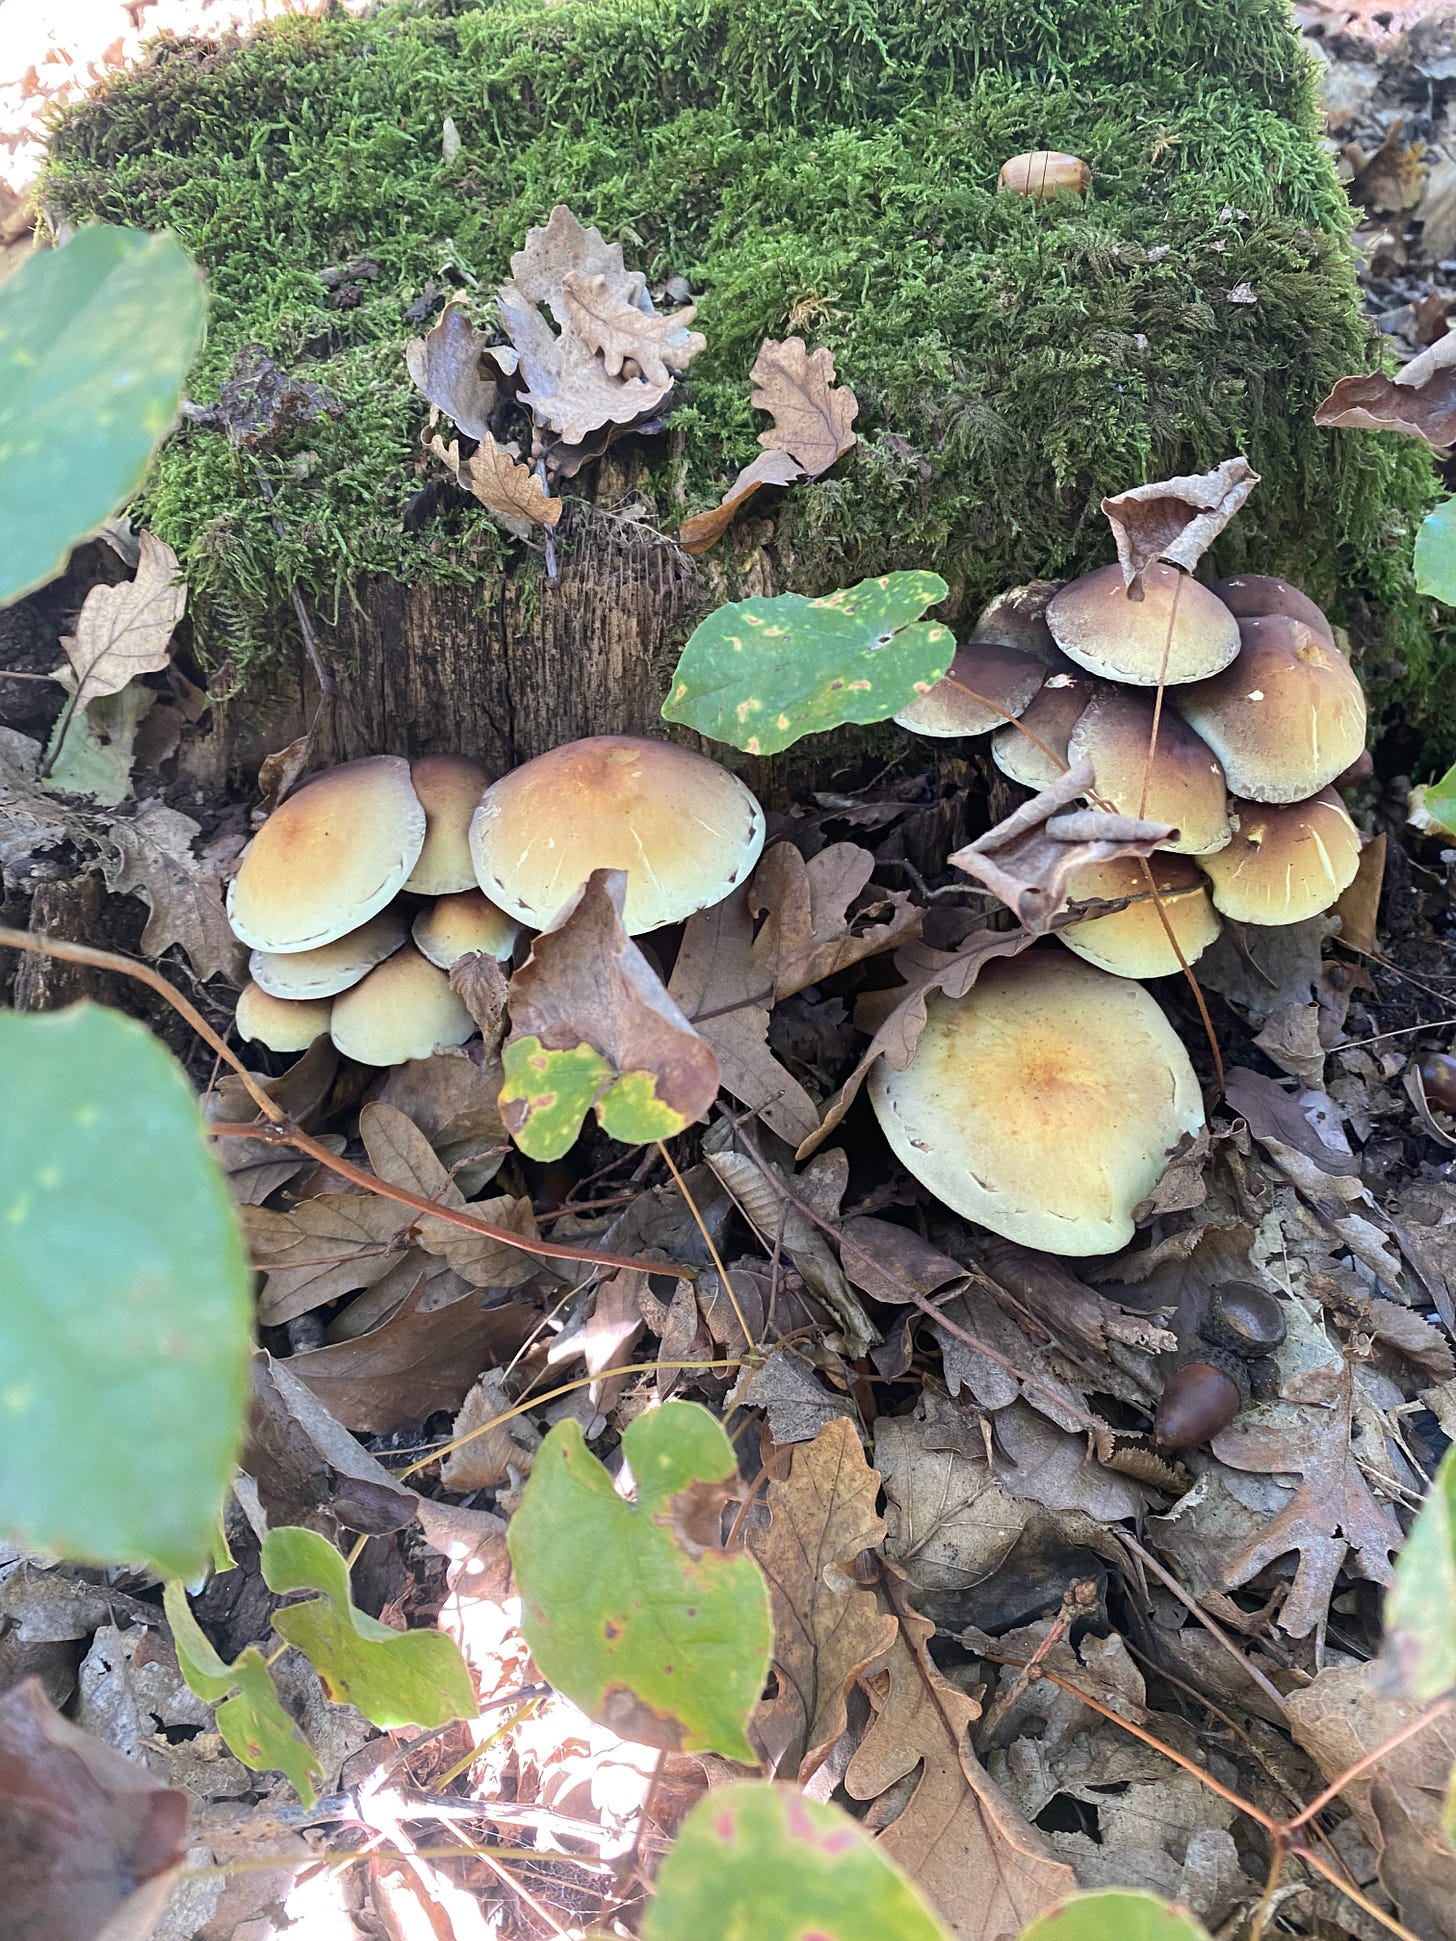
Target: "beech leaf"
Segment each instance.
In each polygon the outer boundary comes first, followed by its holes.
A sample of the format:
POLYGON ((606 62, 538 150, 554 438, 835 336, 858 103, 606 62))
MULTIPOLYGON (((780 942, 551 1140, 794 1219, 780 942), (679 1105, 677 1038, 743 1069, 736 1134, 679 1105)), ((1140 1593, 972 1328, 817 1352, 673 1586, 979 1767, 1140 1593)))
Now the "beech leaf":
POLYGON ((857 443, 853 426, 860 404, 848 385, 835 385, 835 361, 827 346, 809 354, 803 338, 793 337, 783 341, 765 340, 750 371, 753 382, 752 405, 773 415, 774 427, 758 436, 765 449, 787 451, 811 479, 819 476, 857 443))
POLYGON ((1112 528, 1125 584, 1132 599, 1142 598, 1142 574, 1157 560, 1164 560, 1192 572, 1207 549, 1238 512, 1260 478, 1240 454, 1208 472, 1134 487, 1102 500, 1102 509, 1112 528))
POLYGON ((1451 332, 1409 361, 1394 377, 1379 371, 1342 378, 1315 412, 1315 423, 1320 426, 1397 432, 1422 438, 1439 451, 1456 441, 1456 332, 1451 332))
POLYGON ((483 441, 489 434, 489 421, 500 393, 496 378, 484 368, 484 357, 489 348, 485 333, 476 329, 458 303, 450 302, 426 336, 407 343, 405 355, 409 376, 426 399, 449 416, 463 435, 483 441))
POLYGON ((159 671, 168 665, 171 638, 185 611, 187 588, 178 575, 178 560, 173 550, 147 531, 139 536, 139 562, 133 580, 93 587, 82 605, 74 636, 65 636, 61 642, 77 678, 75 705, 79 710, 98 697, 116 694, 138 675, 159 671))
POLYGON ((633 303, 622 300, 607 274, 569 271, 562 278, 562 294, 566 315, 587 347, 602 356, 608 375, 619 376, 627 359, 634 362, 640 375, 650 383, 666 387, 706 345, 706 337, 687 328, 697 313, 694 305, 669 314, 645 313, 633 303))
POLYGON ((468 458, 461 458, 457 440, 447 447, 437 434, 431 437, 430 448, 445 464, 458 485, 472 493, 489 511, 494 512, 517 537, 527 537, 534 524, 553 529, 562 515, 563 500, 549 496, 537 474, 485 431, 481 435, 477 451, 468 458))

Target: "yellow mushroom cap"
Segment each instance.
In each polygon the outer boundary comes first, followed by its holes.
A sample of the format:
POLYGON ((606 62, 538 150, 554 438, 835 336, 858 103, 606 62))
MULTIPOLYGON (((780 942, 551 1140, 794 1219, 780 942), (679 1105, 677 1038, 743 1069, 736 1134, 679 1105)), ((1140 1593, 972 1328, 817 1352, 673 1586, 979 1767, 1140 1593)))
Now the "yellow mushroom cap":
POLYGON ((1085 756, 1093 762, 1095 791, 1120 814, 1170 824, 1180 833, 1165 846, 1169 853, 1199 855, 1219 848, 1230 839, 1224 771, 1209 746, 1167 705, 1158 717, 1157 744, 1149 767, 1155 709, 1152 697, 1110 689, 1088 704, 1069 737, 1068 756, 1073 762, 1085 756))
POLYGON ((1085 710, 1101 686, 1084 672, 1064 666, 1052 672, 1015 724, 1008 724, 992 737, 991 751, 994 762, 1009 778, 1035 791, 1052 786, 1067 764, 1069 738, 1085 710), (1052 761, 1044 748, 1062 764, 1052 761))
POLYGON ((1046 665, 1027 652, 997 643, 971 641, 957 650, 946 676, 893 717, 896 724, 920 735, 941 738, 981 735, 1004 725, 1009 718, 1021 715, 1048 677, 1046 665))
POLYGON ((362 926, 395 896, 414 867, 425 839, 426 816, 410 782, 409 765, 400 757, 376 756, 342 765, 317 776, 284 801, 265 822, 247 848, 228 892, 227 909, 235 934, 251 948, 271 953, 302 952, 327 944, 362 926))
POLYGON ((1206 679, 1230 665, 1240 649, 1238 622, 1222 602, 1203 585, 1163 562, 1155 562, 1143 573, 1144 598, 1137 602, 1128 596, 1120 566, 1114 564, 1095 570, 1063 588, 1047 606, 1047 620, 1056 643, 1074 661, 1094 674, 1134 684, 1156 686, 1166 662, 1165 682, 1170 686, 1206 679))
POLYGON ((491 779, 487 771, 469 758, 448 753, 419 758, 411 764, 411 781, 426 814, 426 831, 423 849, 403 888, 423 895, 442 895, 473 889, 475 880, 469 845, 469 824, 491 779))
POLYGON ((1234 800, 1234 835, 1227 847, 1200 861, 1210 879, 1215 907, 1236 921, 1259 925, 1280 925, 1298 922, 1329 909, 1354 879, 1359 864, 1360 840, 1355 824, 1335 791, 1326 789, 1308 801, 1276 805, 1234 800))
POLYGON ((299 999, 332 997, 358 983, 373 967, 400 947, 408 934, 405 919, 396 909, 388 909, 371 918, 367 923, 328 944, 310 950, 277 954, 254 950, 248 967, 258 987, 278 998, 299 999))
POLYGON ((1174 1146, 1205 1123, 1201 1095, 1187 1052, 1151 994, 1136 982, 1108 974, 1065 952, 1036 950, 1009 962, 990 964, 963 999, 930 996, 927 1023, 907 1070, 896 1073, 883 1058, 871 1068, 869 1095, 888 1141, 907 1169, 946 1205, 1004 1237, 1051 1253, 1078 1255, 1108 1254, 1134 1235, 1133 1209, 1153 1191, 1174 1146))
POLYGON ((477 1029, 468 1009, 450 985, 447 974, 425 958, 412 944, 408 944, 376 967, 363 980, 335 1000, 329 1031, 339 1052, 364 1064, 385 1067, 428 1056, 439 1046, 463 1044, 477 1029))
POLYGON ((490 902, 477 888, 458 893, 441 897, 416 915, 412 932, 415 945, 433 964, 448 971, 465 954, 480 952, 500 960, 509 957, 521 926, 490 902))
MULTIPOLYGON (((1056 933, 1061 942, 1083 959, 1120 977, 1139 979, 1171 975, 1182 969, 1138 860, 1132 857, 1083 866, 1068 879, 1068 901, 1131 899, 1124 908, 1101 915, 1092 915, 1056 933)), ((1222 927, 1205 880, 1191 861, 1160 853, 1149 859, 1164 915, 1189 966, 1214 942, 1222 927)))
POLYGON ((1177 693, 1172 704, 1220 758, 1232 794, 1252 801, 1276 803, 1300 802, 1317 793, 1355 762, 1365 747, 1366 705, 1360 682, 1341 653, 1303 622, 1279 614, 1246 619, 1238 624, 1243 644, 1237 661, 1221 674, 1177 693))
POLYGON ((1276 576, 1256 574, 1242 574, 1212 582, 1209 589, 1240 619, 1278 615, 1302 621, 1332 646, 1336 645, 1333 629, 1325 614, 1309 596, 1291 583, 1276 576))
POLYGON ((291 1000, 272 995, 251 981, 243 989, 237 1001, 235 1023, 239 1037, 246 1042, 257 1042, 276 1052, 304 1051, 330 1027, 331 1004, 327 999, 291 1000))
POLYGON ((740 779, 704 756, 668 742, 621 736, 599 736, 568 743, 525 763, 489 787, 472 821, 470 839, 478 885, 494 903, 528 927, 544 929, 597 868, 623 869, 628 876, 623 920, 629 935, 651 931, 719 903, 751 870, 763 848, 764 813, 740 779))

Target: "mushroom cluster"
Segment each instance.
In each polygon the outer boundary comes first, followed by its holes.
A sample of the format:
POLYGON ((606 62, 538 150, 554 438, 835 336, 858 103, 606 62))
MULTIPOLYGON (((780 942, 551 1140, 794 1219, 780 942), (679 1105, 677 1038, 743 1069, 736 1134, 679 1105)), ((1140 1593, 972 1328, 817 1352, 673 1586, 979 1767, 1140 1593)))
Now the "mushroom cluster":
POLYGON ((325 1032, 344 1055, 369 1066, 390 1066, 469 1039, 477 1028, 449 973, 471 953, 508 960, 521 933, 548 925, 597 868, 628 870, 625 926, 632 935, 659 928, 721 901, 755 863, 765 840, 762 810, 741 781, 702 755, 662 742, 606 735, 568 743, 495 780, 467 757, 435 754, 412 762, 385 754, 343 764, 308 781, 268 816, 243 854, 226 903, 234 932, 250 950, 250 979, 236 1006, 239 1036, 279 1052, 300 1051, 325 1032))

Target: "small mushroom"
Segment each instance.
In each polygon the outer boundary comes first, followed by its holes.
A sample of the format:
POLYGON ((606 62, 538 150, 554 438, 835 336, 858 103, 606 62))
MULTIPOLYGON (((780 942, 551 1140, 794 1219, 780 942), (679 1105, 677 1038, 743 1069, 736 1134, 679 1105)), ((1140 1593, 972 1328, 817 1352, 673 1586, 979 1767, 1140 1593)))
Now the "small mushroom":
POLYGON ((385 1067, 428 1056, 438 1047, 462 1044, 475 1033, 476 1024, 444 973, 409 943, 334 1001, 329 1029, 337 1050, 362 1064, 385 1067))
POLYGON ((1111 689, 1091 702, 1077 723, 1067 743, 1069 759, 1074 762, 1085 756, 1093 762, 1095 791, 1118 813, 1173 825, 1178 833, 1166 846, 1168 854, 1204 855, 1225 845, 1231 837, 1224 772, 1210 748, 1175 712, 1165 706, 1157 720, 1157 741, 1150 760, 1154 721, 1154 701, 1141 695, 1111 689))
POLYGON ((1333 647, 1337 645, 1332 627, 1324 613, 1309 596, 1289 582, 1278 577, 1258 574, 1244 574, 1211 582, 1209 589, 1240 619, 1280 615, 1303 622, 1333 647))
POLYGON ((305 1051, 318 1037, 329 1030, 332 1006, 327 999, 292 1000, 272 995, 255 982, 249 982, 239 994, 234 1023, 242 1041, 259 1043, 276 1052, 305 1051))
POLYGON ((1145 569, 1142 600, 1129 598, 1120 566, 1112 563, 1068 584, 1048 603, 1047 620, 1057 645, 1077 664, 1097 675, 1138 685, 1157 686, 1161 675, 1168 687, 1202 681, 1228 667, 1240 651, 1239 624, 1225 605, 1202 584, 1160 560, 1145 569))
POLYGON ((1247 1398, 1247 1378, 1240 1380, 1236 1358, 1228 1357, 1232 1366, 1225 1366, 1221 1360, 1203 1359, 1188 1361, 1174 1371, 1163 1388, 1154 1417, 1154 1438, 1161 1447, 1176 1451, 1208 1442, 1229 1426, 1247 1398))
POLYGON ((1325 788, 1363 753, 1366 733, 1366 702, 1359 681, 1341 653, 1304 622, 1280 614, 1246 619, 1238 623, 1242 646, 1237 660, 1227 670, 1171 696, 1178 711, 1220 758, 1232 793, 1258 803, 1300 802, 1325 788))
POLYGON ((1092 1255, 1113 1252, 1133 1238, 1133 1209, 1152 1192, 1178 1142, 1204 1125, 1202 1100, 1187 1052, 1151 994, 1136 982, 1107 974, 1065 952, 1038 950, 1010 962, 991 963, 963 998, 930 997, 926 1027, 905 1071, 880 1060, 867 1081, 873 1107, 889 1143, 906 1168, 946 1205, 1006 1238, 1052 1254, 1092 1255))
POLYGON ((1307 801, 1281 805, 1233 801, 1234 837, 1224 848, 1199 860, 1211 882, 1213 904, 1225 916, 1244 923, 1268 926, 1296 923, 1329 909, 1354 879, 1359 865, 1360 837, 1350 815, 1332 788, 1307 801))
POLYGON ((1002 164, 997 184, 1001 191, 1023 195, 1036 199, 1047 199, 1060 192, 1083 193, 1091 181, 1091 169, 1085 161, 1073 155, 1055 151, 1035 151, 1014 156, 1002 164))
POLYGON ((441 897, 417 914, 412 931, 414 943, 431 963, 447 971, 464 955, 480 952, 502 961, 510 956, 521 927, 486 898, 477 888, 455 894, 441 897))
POLYGON ((971 641, 958 649, 946 676, 893 717, 896 724, 920 735, 942 738, 980 735, 1001 727, 1024 712, 1048 678, 1046 664, 1026 652, 997 643, 971 641))
POLYGON ((1065 662, 1052 637, 1046 618, 1047 605, 1065 583, 1057 580, 1036 580, 1004 591, 993 598, 982 611, 971 631, 969 641, 993 643, 1029 653, 1049 666, 1066 666, 1065 662))
POLYGON ((469 843, 470 821, 492 777, 478 764, 460 755, 443 754, 419 758, 411 766, 411 781, 426 814, 426 831, 423 849, 403 888, 419 894, 437 896, 474 889, 475 879, 469 843))
POLYGON ((228 891, 227 910, 235 935, 252 949, 277 954, 313 950, 359 928, 392 900, 414 868, 425 840, 426 814, 411 784, 408 764, 401 758, 378 755, 339 766, 316 777, 283 802, 263 824, 246 850, 228 891))
POLYGON ((1162 916, 1137 858, 1084 865, 1068 878, 1068 902, 1127 899, 1124 907, 1105 914, 1093 914, 1057 932, 1060 942, 1089 962, 1120 977, 1141 979, 1171 975, 1183 968, 1163 923, 1165 917, 1186 963, 1191 965, 1215 940, 1223 927, 1210 899, 1207 882, 1191 861, 1160 853, 1148 860, 1162 907, 1162 916))
POLYGON ((265 991, 279 998, 299 999, 332 997, 358 983, 373 967, 400 947, 408 934, 405 920, 395 909, 388 909, 371 918, 367 923, 328 944, 306 951, 278 954, 254 950, 251 954, 249 967, 254 980, 265 991))
POLYGON ((719 903, 751 870, 763 848, 765 825, 760 805, 739 778, 707 757, 669 742, 622 736, 597 736, 565 744, 515 769, 487 789, 471 823, 470 840, 477 882, 492 902, 527 926, 544 929, 597 868, 620 869, 628 873, 623 922, 630 935, 649 932, 719 903))
POLYGON ((1067 766, 1069 738, 1090 701, 1100 690, 1100 684, 1077 669, 1068 670, 1054 670, 1018 719, 995 734, 991 744, 992 757, 997 767, 1011 779, 1034 791, 1051 787, 1067 766))

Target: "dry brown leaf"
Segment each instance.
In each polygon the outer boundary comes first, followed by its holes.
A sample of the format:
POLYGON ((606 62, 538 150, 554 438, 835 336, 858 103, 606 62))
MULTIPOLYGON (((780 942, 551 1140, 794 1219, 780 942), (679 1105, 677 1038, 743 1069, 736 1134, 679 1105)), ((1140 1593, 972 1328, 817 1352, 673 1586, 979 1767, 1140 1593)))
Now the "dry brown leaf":
POLYGON ((424 1312, 420 1305, 425 1285, 423 1278, 387 1322, 358 1338, 289 1357, 286 1367, 316 1394, 336 1420, 352 1432, 382 1434, 422 1421, 437 1408, 458 1408, 482 1370, 515 1352, 539 1318, 535 1309, 521 1304, 487 1309, 474 1294, 424 1312))
POLYGON ((406 1114, 386 1101, 378 1100, 366 1104, 359 1114, 359 1131, 372 1169, 382 1181, 454 1209, 464 1207, 464 1198, 422 1132, 406 1114))
POLYGON ((75 706, 78 712, 95 699, 120 692, 133 678, 165 668, 169 662, 171 638, 185 611, 187 590, 180 578, 177 555, 150 532, 139 535, 139 561, 134 579, 113 585, 95 585, 80 610, 75 636, 64 636, 61 643, 77 679, 75 706))
POLYGON ((597 228, 583 226, 565 204, 554 205, 546 224, 529 230, 523 249, 511 255, 512 284, 528 304, 546 304, 562 325, 568 322, 563 287, 565 277, 570 274, 604 278, 613 297, 651 315, 644 274, 626 269, 621 244, 607 244, 597 228))
POLYGON ((515 1398, 508 1393, 501 1370, 491 1369, 482 1375, 469 1392, 452 1425, 449 1441, 468 1435, 472 1438, 443 1457, 441 1479, 446 1488, 463 1494, 480 1489, 500 1489, 510 1482, 512 1470, 519 1480, 529 1474, 542 1437, 527 1417, 520 1414, 503 1423, 496 1420, 514 1407, 515 1398))
POLYGON ((768 1484, 769 1527, 750 1531, 747 1545, 767 1577, 772 1604, 777 1691, 758 1705, 752 1735, 778 1778, 806 1784, 846 1729, 846 1697, 855 1678, 893 1643, 897 1629, 894 1615, 880 1611, 874 1591, 855 1587, 854 1563, 861 1552, 880 1548, 886 1528, 875 1507, 880 1477, 866 1462, 855 1426, 838 1418, 794 1450, 787 1479, 768 1484))
POLYGON ((845 1273, 854 1284, 875 1299, 888 1304, 905 1304, 917 1293, 926 1298, 966 1274, 963 1266, 938 1250, 911 1229, 871 1216, 856 1216, 846 1220, 841 1231, 841 1255, 845 1273))
POLYGON ((569 271, 562 277, 561 288, 566 315, 587 347, 602 356, 608 375, 619 376, 627 359, 633 361, 640 375, 653 385, 667 386, 707 344, 704 335, 687 329, 697 313, 693 304, 670 314, 649 313, 621 298, 610 274, 569 271))
POLYGON ((752 368, 752 405, 773 415, 774 428, 759 435, 759 443, 769 450, 786 450, 810 478, 817 478, 853 447, 858 439, 853 427, 860 405, 849 385, 836 385, 833 355, 826 346, 809 355, 804 339, 793 337, 781 342, 765 339, 752 368))
POLYGON ((1123 857, 1146 857, 1174 832, 1172 825, 1140 820, 1093 809, 1068 812, 1068 805, 1094 785, 1091 759, 1083 757, 1047 788, 981 837, 948 857, 949 862, 986 886, 1033 934, 1043 934, 1066 904, 1068 879, 1082 867, 1123 857))
POLYGON ((684 551, 693 557, 707 552, 722 536, 744 505, 765 485, 784 486, 805 477, 804 469, 785 451, 771 449, 763 452, 740 471, 718 505, 683 522, 675 536, 684 551))
MULTIPOLYGON (((475 1287, 502 1288, 520 1285, 542 1272, 542 1258, 434 1215, 417 1215, 416 1234, 419 1246, 443 1260, 456 1273, 475 1287)), ((468 1211, 490 1224, 532 1239, 537 1233, 530 1197, 506 1195, 469 1204, 468 1211)))
POLYGON ((883 1480, 886 1502, 886 1555, 909 1575, 919 1593, 969 1590, 1001 1567, 1034 1512, 1028 1505, 1015 1501, 991 1471, 976 1416, 933 1388, 924 1392, 912 1416, 881 1416, 875 1424, 874 1457, 883 1480))
POLYGON ((406 1247, 413 1214, 410 1209, 371 1193, 336 1193, 309 1199, 287 1212, 261 1207, 241 1208, 242 1223, 254 1263, 267 1277, 259 1302, 260 1321, 275 1327, 357 1289, 371 1286, 385 1275, 406 1247))
POLYGON ((862 916, 850 917, 849 908, 867 885, 875 867, 871 852, 851 842, 832 843, 806 862, 792 842, 781 842, 766 851, 749 884, 748 906, 753 915, 766 918, 753 943, 752 961, 757 991, 769 990, 777 1002, 868 957, 886 952, 918 937, 923 913, 911 903, 908 891, 884 894, 865 916, 889 911, 882 922, 864 925, 862 916))
POLYGON ((40 792, 35 784, 42 751, 38 743, 17 731, 0 725, 0 867, 25 872, 33 855, 60 842, 71 833, 84 833, 74 814, 40 792))
POLYGON ((475 329, 458 303, 448 303, 437 322, 423 338, 412 340, 406 347, 406 363, 411 380, 427 400, 449 416, 464 436, 484 440, 489 434, 489 422, 500 391, 495 376, 485 368, 484 354, 489 347, 484 333, 475 329))
POLYGON ((1201 475, 1180 477, 1135 487, 1102 500, 1102 509, 1112 527, 1124 580, 1132 598, 1142 598, 1141 576, 1157 559, 1166 561, 1192 572, 1205 552, 1241 508, 1260 478, 1241 454, 1201 475))
POLYGON ((613 377, 570 326, 555 334, 541 313, 508 284, 499 294, 500 318, 519 356, 519 375, 525 382, 518 401, 568 445, 576 445, 606 425, 626 425, 650 418, 668 395, 672 384, 658 385, 641 378, 613 377))
POLYGON ((1340 942, 1351 949, 1372 956, 1379 955, 1378 916, 1384 879, 1388 837, 1382 832, 1366 843, 1361 852, 1356 875, 1334 906, 1333 913, 1340 921, 1340 942))
POLYGON ((457 439, 447 447, 437 433, 430 438, 430 450, 445 463, 458 485, 469 491, 519 538, 526 538, 534 525, 554 528, 562 515, 563 500, 550 496, 535 472, 485 431, 475 454, 462 460, 457 439))
POLYGON ((102 875, 111 893, 141 895, 151 912, 142 934, 141 949, 155 959, 175 944, 183 950, 200 980, 218 976, 237 986, 243 982, 246 953, 236 940, 226 916, 219 873, 194 854, 192 845, 201 827, 189 817, 154 800, 143 804, 133 817, 108 819, 108 840, 117 855, 102 860, 102 875))
POLYGON ((398 1107, 418 1126, 466 1195, 478 1193, 494 1176, 511 1147, 497 1104, 502 1078, 499 1056, 477 1044, 440 1050, 423 1059, 409 1061, 391 1070, 373 1095, 398 1107))
POLYGON ((482 952, 468 952, 453 965, 449 973, 450 984, 465 1004, 480 1031, 482 1039, 491 1052, 498 1051, 505 1033, 508 993, 508 982, 504 968, 496 959, 482 952))
POLYGON ((260 1349, 253 1358, 252 1394, 242 1468, 255 1484, 261 1506, 272 1524, 304 1523, 335 1537, 341 1528, 378 1535, 405 1527, 414 1518, 418 1497, 396 1484, 391 1476, 329 1412, 313 1392, 292 1374, 290 1360, 276 1359, 260 1349))
POLYGON ((917 1885, 959 1941, 1011 1941, 1027 1924, 1076 1890, 1076 1876, 990 1780, 969 1746, 969 1729, 980 1713, 978 1704, 939 1675, 926 1648, 935 1626, 907 1609, 901 1614, 895 1640, 865 1680, 876 1714, 845 1775, 846 1790, 858 1800, 873 1800, 920 1769, 909 1803, 880 1837, 881 1848, 917 1885))
POLYGON ((1409 361, 1393 377, 1378 371, 1342 378, 1315 412, 1315 423, 1320 426, 1392 431, 1423 438, 1439 451, 1456 442, 1456 332, 1451 332, 1409 361))
POLYGON ((266 757, 259 767, 257 782, 260 809, 264 815, 270 814, 298 783, 309 765, 313 752, 313 737, 311 732, 297 738, 266 757))
POLYGON ((1381 1584, 1392 1582, 1391 1556, 1400 1550, 1405 1537, 1390 1505, 1375 1497, 1352 1447, 1353 1374, 1345 1364, 1333 1407, 1265 1402, 1244 1410, 1212 1443, 1214 1456, 1232 1467, 1257 1473, 1301 1476, 1300 1486, 1286 1506, 1231 1556, 1224 1558, 1224 1588, 1238 1589, 1276 1559, 1292 1552, 1298 1555, 1297 1571, 1277 1622, 1292 1636, 1304 1637, 1324 1622, 1339 1573, 1349 1559, 1367 1580, 1381 1584))

